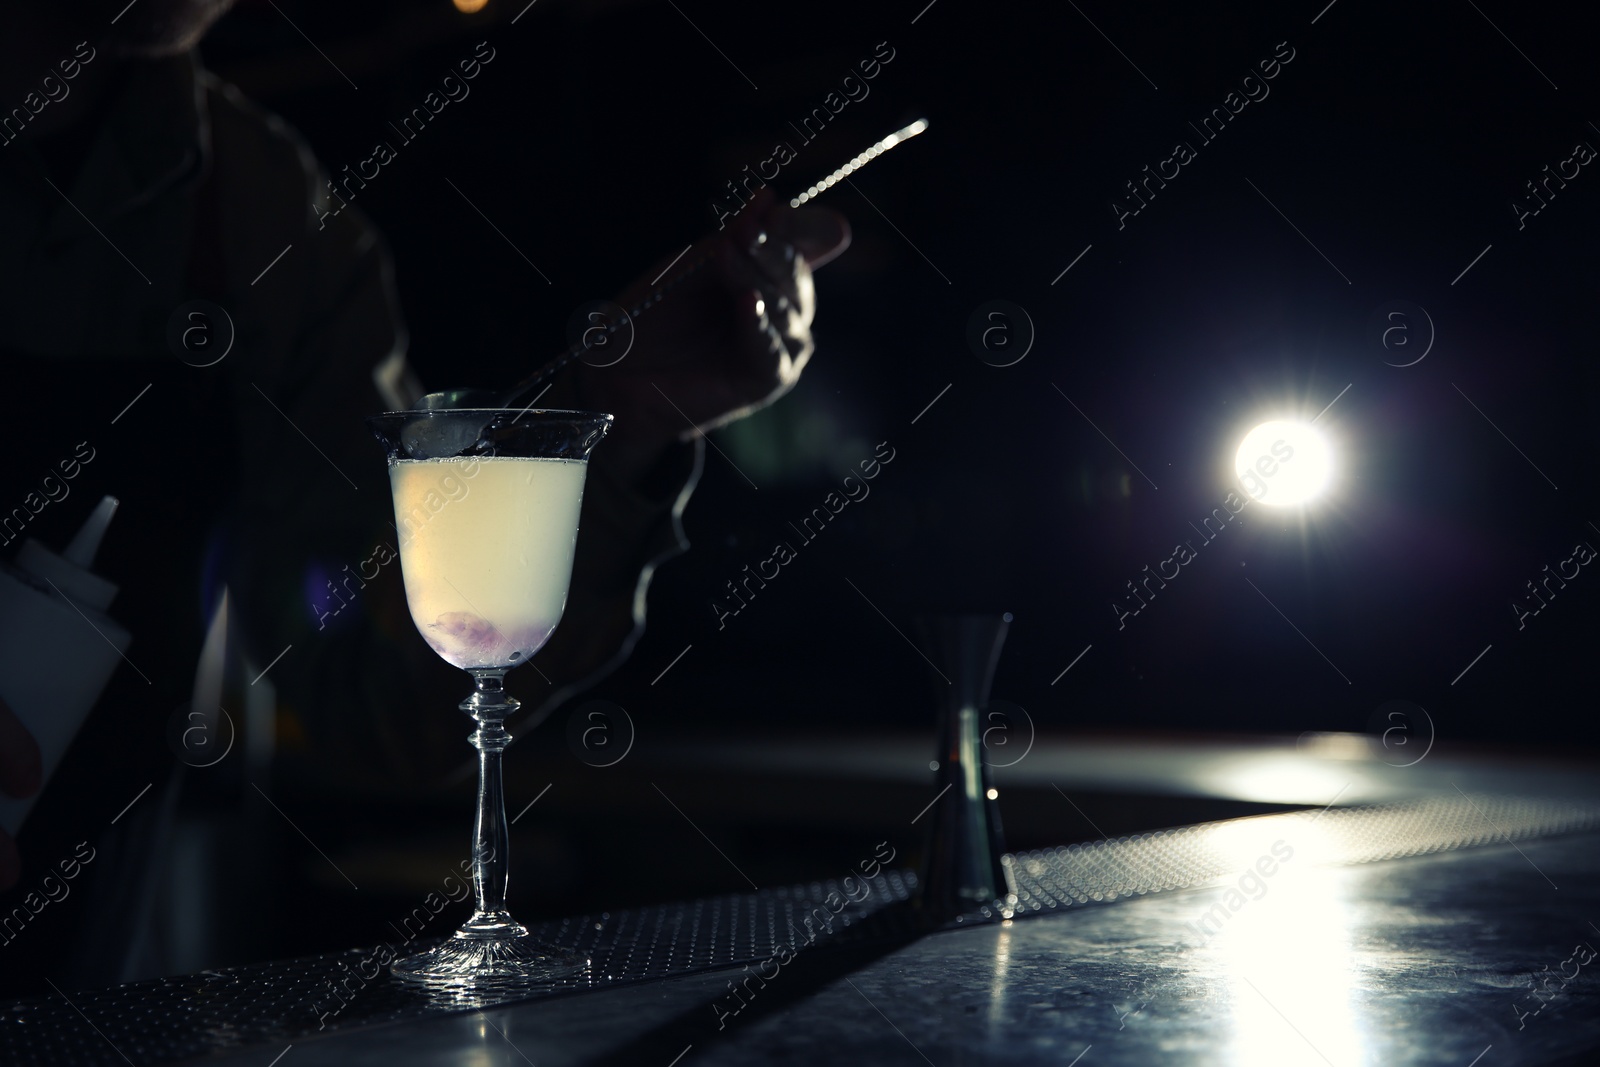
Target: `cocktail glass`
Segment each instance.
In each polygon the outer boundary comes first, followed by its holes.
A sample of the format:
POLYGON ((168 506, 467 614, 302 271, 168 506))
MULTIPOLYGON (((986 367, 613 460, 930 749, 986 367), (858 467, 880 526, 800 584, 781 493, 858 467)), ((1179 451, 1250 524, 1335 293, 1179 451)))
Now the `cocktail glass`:
POLYGON ((521 705, 504 689, 504 676, 544 645, 561 617, 569 586, 588 456, 612 424, 612 416, 585 412, 478 408, 385 413, 365 420, 387 450, 405 590, 413 622, 439 656, 470 673, 475 689, 460 706, 478 725, 468 740, 478 750, 480 775, 472 853, 476 905, 473 915, 440 946, 395 961, 392 970, 399 978, 421 982, 461 983, 552 979, 581 970, 588 960, 537 940, 506 911, 509 848, 500 753, 511 740, 503 721, 521 705))

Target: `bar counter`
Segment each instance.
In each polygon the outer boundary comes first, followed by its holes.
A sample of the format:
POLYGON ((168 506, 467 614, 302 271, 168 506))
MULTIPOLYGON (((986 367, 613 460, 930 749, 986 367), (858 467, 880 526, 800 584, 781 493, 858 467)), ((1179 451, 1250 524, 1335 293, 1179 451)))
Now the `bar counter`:
POLYGON ((547 921, 538 932, 591 958, 587 973, 534 990, 417 990, 388 976, 382 946, 19 1001, 0 1009, 0 1063, 305 1065, 428 1064, 771 1064, 843 1060, 903 1064, 1456 1064, 1581 1064, 1600 1058, 1600 800, 1591 774, 1568 767, 1486 773, 1474 762, 1440 757, 1413 795, 1200 824, 1011 854, 1003 862, 1015 896, 956 919, 934 919, 917 906, 917 874, 892 860, 823 882, 547 921))

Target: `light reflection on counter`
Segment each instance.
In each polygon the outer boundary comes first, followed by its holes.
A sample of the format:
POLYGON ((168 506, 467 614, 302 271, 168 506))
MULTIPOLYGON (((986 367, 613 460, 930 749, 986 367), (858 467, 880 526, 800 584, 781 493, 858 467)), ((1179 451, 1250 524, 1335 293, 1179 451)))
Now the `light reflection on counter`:
POLYGON ((1003 1038, 1006 1020, 1007 980, 1011 955, 1011 932, 1012 920, 1005 920, 998 931, 995 942, 994 961, 990 991, 987 1024, 991 1040, 999 1040, 1003 1038))
POLYGON ((1358 1067, 1367 1062, 1367 1045, 1354 999, 1360 985, 1351 947, 1352 915, 1341 889, 1348 872, 1311 866, 1313 848, 1307 847, 1269 877, 1241 878, 1247 885, 1246 901, 1200 951, 1213 954, 1223 974, 1232 1015, 1228 1062, 1246 1067, 1275 1067, 1304 1064, 1319 1067, 1358 1067))
POLYGON ((1329 804, 1349 789, 1355 779, 1367 777, 1376 772, 1367 767, 1351 767, 1348 763, 1308 759, 1298 753, 1221 756, 1195 774, 1200 788, 1207 793, 1263 803, 1289 802, 1311 804, 1329 804))

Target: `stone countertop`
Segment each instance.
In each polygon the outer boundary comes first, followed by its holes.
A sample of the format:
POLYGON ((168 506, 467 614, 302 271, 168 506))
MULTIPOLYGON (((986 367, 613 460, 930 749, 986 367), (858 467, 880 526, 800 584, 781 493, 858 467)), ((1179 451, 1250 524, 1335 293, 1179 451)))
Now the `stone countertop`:
MULTIPOLYGON (((1191 890, 1160 893, 999 924, 940 932, 894 944, 814 952, 749 980, 736 1000, 728 984, 752 972, 733 969, 296 1040, 281 1062, 285 1067, 390 1065, 625 1064, 672 1066, 855 1062, 907 1064, 1187 1064, 1429 1065, 1590 1063, 1600 1061, 1600 957, 1584 966, 1578 943, 1600 944, 1600 836, 1592 833, 1476 848, 1349 867, 1275 865, 1274 873, 1191 890)), ((206 1063, 266 1066, 284 1050, 276 1046, 209 1058, 206 1063)))

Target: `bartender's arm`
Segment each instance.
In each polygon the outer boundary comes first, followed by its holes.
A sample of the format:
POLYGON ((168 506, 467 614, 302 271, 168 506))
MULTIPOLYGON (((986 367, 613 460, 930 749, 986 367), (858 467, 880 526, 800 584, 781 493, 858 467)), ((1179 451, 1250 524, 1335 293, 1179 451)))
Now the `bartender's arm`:
MULTIPOLYGON (((812 271, 844 252, 850 233, 843 218, 825 209, 788 210, 763 191, 727 229, 703 239, 681 261, 706 260, 704 268, 633 323, 634 343, 623 358, 602 368, 579 363, 541 398, 540 406, 609 412, 617 421, 591 458, 571 591, 563 622, 532 662, 554 683, 535 695, 535 711, 517 726, 529 730, 550 707, 625 659, 644 626, 644 594, 654 568, 686 547, 677 519, 698 476, 703 433, 746 415, 780 397, 794 385, 814 349, 810 329, 815 310, 812 271)), ((658 262, 617 299, 622 306, 634 308, 671 261, 658 262)))

